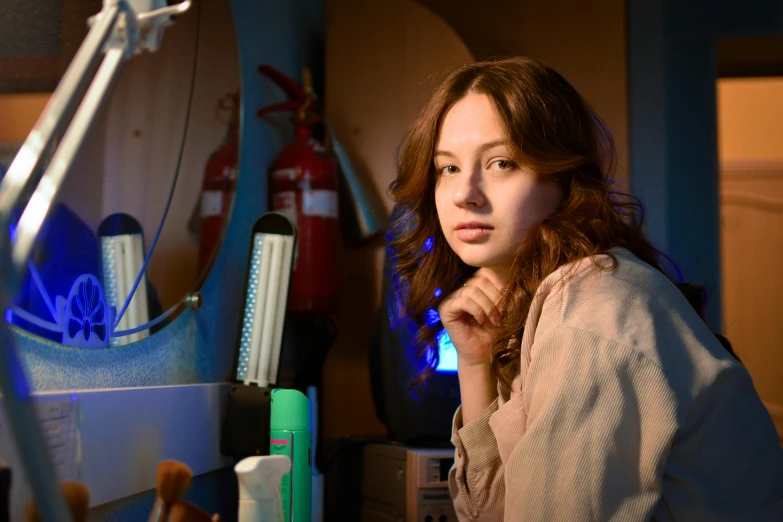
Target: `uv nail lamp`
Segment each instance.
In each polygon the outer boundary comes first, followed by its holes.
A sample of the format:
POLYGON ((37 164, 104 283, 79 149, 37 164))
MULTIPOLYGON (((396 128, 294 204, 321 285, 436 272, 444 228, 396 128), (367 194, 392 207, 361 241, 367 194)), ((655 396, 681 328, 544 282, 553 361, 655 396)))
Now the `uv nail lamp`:
POLYGON ((257 220, 252 229, 243 299, 243 311, 239 325, 238 344, 233 372, 233 383, 229 392, 229 399, 221 444, 223 454, 239 457, 268 454, 269 448, 270 391, 277 384, 285 318, 296 244, 295 224, 282 214, 270 211, 257 220))

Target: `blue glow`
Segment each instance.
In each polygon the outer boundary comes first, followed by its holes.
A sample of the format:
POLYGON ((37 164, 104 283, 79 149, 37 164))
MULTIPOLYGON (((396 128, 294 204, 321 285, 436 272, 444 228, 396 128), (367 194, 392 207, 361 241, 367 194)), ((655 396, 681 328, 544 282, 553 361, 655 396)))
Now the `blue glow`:
MULTIPOLYGON (((60 296, 64 299, 69 295, 75 280, 81 275, 92 275, 99 281, 102 275, 100 242, 92 229, 64 204, 57 203, 53 207, 37 240, 38 247, 41 253, 34 266, 32 262, 28 263, 29 272, 22 277, 19 290, 13 299, 14 308, 11 319, 15 325, 33 334, 58 343, 63 343, 63 329, 60 323, 56 325, 53 321, 58 321, 55 298, 60 296)), ((12 234, 16 233, 15 226, 9 224, 9 229, 12 234)))
POLYGON ((425 242, 424 247, 426 251, 430 251, 432 248, 434 243, 434 239, 431 237, 429 237, 425 242))
POLYGON ((449 336, 445 329, 443 329, 438 336, 439 360, 438 364, 436 368, 436 372, 456 372, 458 368, 458 355, 456 349, 451 341, 449 336))
POLYGON ((429 326, 434 326, 440 322, 440 318, 438 312, 432 308, 426 311, 426 321, 429 326))
POLYGON ((442 289, 441 288, 437 288, 434 292, 434 297, 437 298, 441 297, 442 293, 442 289))
POLYGON ((5 319, 8 324, 13 324, 13 314, 11 309, 10 308, 5 310, 5 319))

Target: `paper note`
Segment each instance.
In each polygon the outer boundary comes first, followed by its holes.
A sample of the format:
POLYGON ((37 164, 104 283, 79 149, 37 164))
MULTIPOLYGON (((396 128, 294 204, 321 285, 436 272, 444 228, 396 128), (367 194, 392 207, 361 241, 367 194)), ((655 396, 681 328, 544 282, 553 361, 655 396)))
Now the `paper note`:
POLYGON ((78 409, 76 400, 65 400, 49 401, 41 400, 36 404, 40 425, 45 439, 49 448, 52 461, 58 480, 78 480, 80 453, 78 423, 78 409))
MULTIPOLYGON (((75 398, 53 400, 38 396, 36 400, 39 422, 43 437, 49 449, 51 460, 58 480, 78 480, 80 472, 81 448, 79 426, 78 403, 75 398)), ((0 459, 6 461, 12 470, 12 485, 10 498, 11 510, 11 520, 22 520, 24 507, 31 501, 32 497, 19 453, 10 430, 2 399, 0 399, 0 459)))

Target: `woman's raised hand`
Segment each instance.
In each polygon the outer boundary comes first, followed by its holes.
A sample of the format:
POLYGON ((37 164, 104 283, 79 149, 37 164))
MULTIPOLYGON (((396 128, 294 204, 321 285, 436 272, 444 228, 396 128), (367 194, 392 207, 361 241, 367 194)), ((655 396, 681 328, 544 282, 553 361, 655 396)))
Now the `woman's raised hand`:
POLYGON ((498 310, 504 284, 494 271, 482 267, 460 288, 454 291, 443 300, 438 310, 441 321, 458 353, 460 366, 470 366, 489 365, 492 342, 491 325, 498 326, 500 317, 498 310))

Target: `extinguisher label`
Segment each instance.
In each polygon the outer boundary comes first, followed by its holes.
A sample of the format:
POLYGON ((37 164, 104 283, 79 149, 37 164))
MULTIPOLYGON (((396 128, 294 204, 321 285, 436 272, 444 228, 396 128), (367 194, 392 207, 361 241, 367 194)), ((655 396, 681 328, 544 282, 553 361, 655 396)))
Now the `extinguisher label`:
MULTIPOLYGON (((292 191, 283 191, 273 195, 273 210, 281 213, 290 219, 294 224, 298 225, 297 212, 296 192, 292 191)), ((298 257, 299 243, 297 242, 295 247, 294 254, 293 270, 296 271, 298 264, 298 257)))
POLYGON ((330 190, 304 190, 302 194, 302 215, 324 217, 338 219, 338 195, 336 191, 330 190))
POLYGON ((222 211, 223 195, 223 191, 205 191, 202 193, 201 204, 201 217, 220 216, 222 211))
POLYGON ((273 207, 274 210, 283 214, 290 219, 293 223, 297 224, 297 212, 296 193, 293 191, 285 191, 274 194, 273 207))
POLYGON ((298 176, 298 169, 294 168, 287 168, 276 170, 271 172, 271 176, 274 180, 283 181, 295 181, 298 176))

